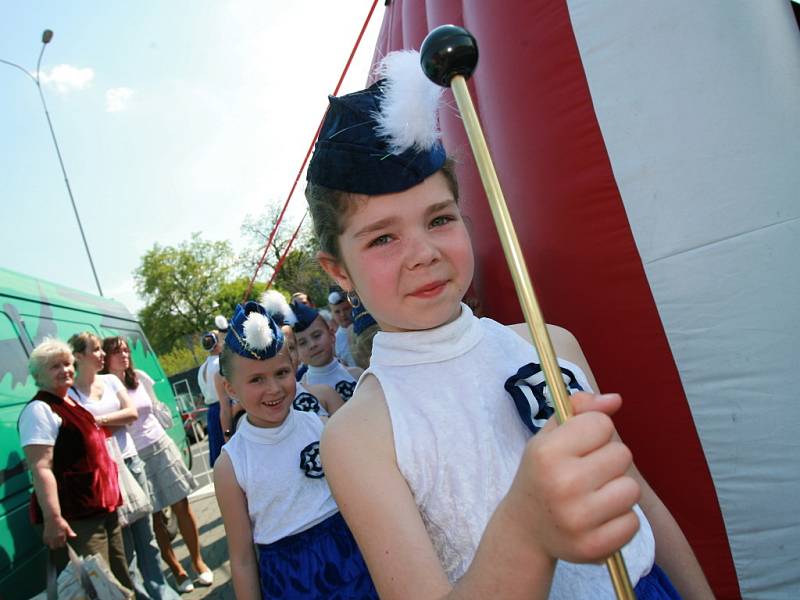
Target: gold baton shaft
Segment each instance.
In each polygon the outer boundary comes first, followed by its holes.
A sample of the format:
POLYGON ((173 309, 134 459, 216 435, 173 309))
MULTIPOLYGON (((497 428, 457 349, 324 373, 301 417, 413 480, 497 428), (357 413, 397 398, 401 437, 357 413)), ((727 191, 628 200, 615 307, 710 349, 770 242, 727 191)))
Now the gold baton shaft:
MULTIPOLYGON (((572 416, 569 397, 543 317, 536 298, 522 252, 479 121, 464 76, 456 75, 450 82, 475 158, 516 290, 531 336, 540 358, 545 379, 552 396, 558 421, 562 424, 572 416)), ((636 600, 621 551, 616 551, 606 562, 615 592, 618 600, 636 600)))

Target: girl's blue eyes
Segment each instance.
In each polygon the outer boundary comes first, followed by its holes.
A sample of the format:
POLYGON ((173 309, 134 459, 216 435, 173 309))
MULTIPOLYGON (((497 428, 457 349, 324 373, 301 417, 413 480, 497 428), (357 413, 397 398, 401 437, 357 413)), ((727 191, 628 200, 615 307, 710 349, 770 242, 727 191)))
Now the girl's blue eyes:
POLYGON ((390 235, 383 235, 376 238, 369 243, 369 247, 372 247, 384 245, 390 241, 390 235))
POLYGON ((451 215, 441 215, 434 218, 431 222, 431 227, 438 227, 446 224, 451 222, 455 220, 455 217, 451 215))
MULTIPOLYGON (((456 220, 456 216, 447 214, 449 215, 441 215, 436 217, 430 222, 429 227, 434 228, 443 226, 456 220)), ((392 239, 391 234, 384 234, 373 239, 368 245, 368 247, 375 247, 388 244, 392 239)))

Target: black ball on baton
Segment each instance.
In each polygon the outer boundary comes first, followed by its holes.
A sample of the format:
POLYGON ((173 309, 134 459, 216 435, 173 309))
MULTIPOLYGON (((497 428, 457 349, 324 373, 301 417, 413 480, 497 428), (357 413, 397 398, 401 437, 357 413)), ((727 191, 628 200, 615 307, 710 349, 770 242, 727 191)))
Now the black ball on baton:
POLYGON ((420 58, 423 71, 430 80, 443 87, 449 87, 453 77, 459 75, 469 78, 477 65, 478 59, 478 49, 476 40, 466 29, 453 25, 442 25, 432 30, 426 37, 420 49, 420 58))

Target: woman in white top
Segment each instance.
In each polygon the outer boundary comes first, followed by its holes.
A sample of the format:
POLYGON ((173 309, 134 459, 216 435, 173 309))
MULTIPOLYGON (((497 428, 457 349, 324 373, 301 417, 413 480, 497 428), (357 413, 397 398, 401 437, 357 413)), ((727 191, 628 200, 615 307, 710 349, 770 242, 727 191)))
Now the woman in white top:
POLYGON ((204 586, 210 586, 213 582, 213 573, 202 558, 197 523, 188 500, 189 492, 197 486, 193 477, 184 464, 179 450, 153 413, 153 405, 157 400, 153 387, 153 380, 145 373, 134 368, 127 342, 121 337, 104 338, 103 349, 106 354, 105 370, 122 381, 140 416, 127 428, 143 463, 154 512, 154 530, 162 557, 170 568, 178 583, 179 592, 188 592, 194 590, 194 584, 175 555, 161 512, 166 507, 171 507, 177 517, 179 528, 189 551, 193 568, 198 575, 195 582, 204 586))
MULTIPOLYGON (((137 420, 138 412, 120 379, 114 374, 98 374, 104 367, 105 355, 100 338, 89 332, 83 332, 72 336, 69 340, 75 359, 76 371, 75 382, 69 391, 70 397, 94 415, 98 423, 113 433, 126 467, 147 493, 147 482, 144 476, 144 464, 140 458, 127 426, 137 420)), ((140 518, 122 529, 126 558, 137 597, 158 600, 176 600, 179 596, 165 581, 159 560, 152 524, 148 518, 140 518), (134 554, 141 578, 137 575, 134 561, 134 554)))

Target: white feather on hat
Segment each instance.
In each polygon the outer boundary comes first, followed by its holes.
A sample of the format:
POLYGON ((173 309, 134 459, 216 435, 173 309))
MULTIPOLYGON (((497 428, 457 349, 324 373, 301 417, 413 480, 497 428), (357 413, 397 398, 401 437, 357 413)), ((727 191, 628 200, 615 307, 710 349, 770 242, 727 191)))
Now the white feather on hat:
POLYGON ((373 115, 377 123, 375 130, 378 135, 386 139, 390 152, 394 154, 400 154, 412 147, 419 151, 428 151, 439 139, 441 134, 438 125, 438 110, 443 89, 429 80, 422 71, 419 52, 408 50, 390 52, 382 61, 378 69, 378 76, 386 80, 382 86, 383 96, 380 111, 373 115))
POLYGON ((257 312, 252 312, 247 315, 242 327, 243 331, 243 338, 248 347, 257 351, 262 351, 267 349, 274 341, 274 336, 270 326, 269 318, 257 312))
POLYGON ((293 325, 297 322, 297 318, 283 295, 276 290, 267 290, 262 295, 259 302, 270 315, 275 315, 280 314, 284 317, 284 322, 289 325, 293 325))

